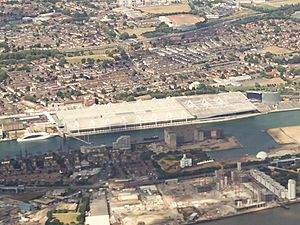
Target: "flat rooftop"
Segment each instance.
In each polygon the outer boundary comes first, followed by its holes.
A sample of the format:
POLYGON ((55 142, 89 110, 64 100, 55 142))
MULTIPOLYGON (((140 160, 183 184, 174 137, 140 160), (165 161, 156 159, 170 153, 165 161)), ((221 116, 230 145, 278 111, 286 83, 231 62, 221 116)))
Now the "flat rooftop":
POLYGON ((124 127, 155 124, 156 123, 162 123, 172 121, 181 121, 195 119, 175 98, 166 98, 164 99, 155 99, 143 101, 140 100, 135 102, 126 102, 114 104, 98 105, 87 108, 78 109, 62 111, 57 111, 56 114, 59 120, 64 120, 67 131, 71 132, 75 132, 79 130, 89 130, 98 129, 124 127))
POLYGON ((192 96, 178 97, 170 97, 163 99, 155 99, 142 101, 117 103, 115 104, 110 103, 105 105, 97 105, 85 108, 57 111, 53 117, 65 123, 65 131, 71 133, 85 132, 102 130, 123 129, 133 129, 146 126, 163 126, 167 124, 180 123, 184 123, 192 120, 228 116, 238 114, 254 112, 258 109, 249 101, 245 95, 239 92, 212 94, 192 96))
POLYGON ((230 93, 209 94, 194 96, 182 97, 178 97, 177 100, 179 102, 193 115, 200 119, 218 117, 237 114, 245 113, 250 112, 258 110, 247 98, 243 93, 239 92, 228 92, 230 93))
POLYGON ((90 215, 88 216, 95 216, 104 215, 108 215, 108 211, 107 204, 105 197, 105 195, 102 195, 95 199, 92 199, 90 205, 90 215))

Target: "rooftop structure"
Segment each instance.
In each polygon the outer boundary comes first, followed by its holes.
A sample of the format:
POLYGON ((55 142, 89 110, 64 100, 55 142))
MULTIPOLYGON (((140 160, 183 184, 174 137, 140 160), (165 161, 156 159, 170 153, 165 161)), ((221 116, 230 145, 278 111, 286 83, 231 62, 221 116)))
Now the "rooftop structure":
POLYGON ((180 97, 176 99, 192 114, 196 116, 198 119, 218 117, 231 115, 235 114, 239 114, 256 111, 256 107, 247 99, 245 95, 240 92, 232 92, 228 93, 212 94, 206 95, 202 95, 187 97, 180 97))
POLYGON ((163 99, 154 99, 142 101, 117 103, 115 104, 110 103, 105 105, 95 105, 91 107, 77 109, 57 111, 53 118, 59 121, 63 121, 65 126, 63 131, 75 135, 82 135, 88 133, 105 133, 117 131, 132 130, 188 124, 203 119, 228 116, 246 113, 251 113, 257 110, 255 106, 240 92, 227 93, 203 95, 182 97, 170 97, 163 99))
POLYGON ((74 133, 90 132, 102 130, 112 131, 113 130, 128 130, 144 126, 175 123, 187 121, 195 119, 181 104, 177 102, 175 98, 168 98, 164 99, 155 99, 144 101, 130 102, 126 102, 114 104, 98 105, 87 108, 64 111, 57 111, 57 117, 64 120, 67 132, 74 133))
POLYGON ((107 203, 105 197, 105 195, 99 193, 99 195, 95 197, 96 198, 92 200, 90 204, 90 210, 89 214, 86 218, 86 224, 89 225, 97 225, 99 224, 104 225, 108 225, 110 224, 109 220, 109 216, 108 212, 107 203))

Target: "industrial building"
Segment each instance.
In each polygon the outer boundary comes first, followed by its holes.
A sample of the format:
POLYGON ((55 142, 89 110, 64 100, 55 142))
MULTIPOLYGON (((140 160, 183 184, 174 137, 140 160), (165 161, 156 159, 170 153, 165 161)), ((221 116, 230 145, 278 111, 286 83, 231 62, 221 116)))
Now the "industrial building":
POLYGON ((71 134, 77 136, 94 133, 105 133, 129 130, 133 130, 173 126, 195 123, 209 119, 222 118, 229 116, 234 116, 242 114, 247 114, 257 112, 257 108, 240 92, 232 92, 228 93, 213 94, 179 97, 170 97, 163 99, 154 99, 142 101, 117 103, 115 104, 110 103, 105 105, 96 105, 89 107, 77 109, 56 111, 52 116, 57 123, 63 121, 64 127, 60 128, 61 132, 71 134))
POLYGON ((251 91, 247 91, 246 94, 247 98, 253 100, 255 100, 259 102, 264 103, 268 105, 273 105, 278 104, 281 100, 281 98, 280 93, 276 92, 267 92, 251 91))
POLYGON ((219 139, 223 137, 224 137, 224 133, 222 129, 201 130, 195 125, 186 125, 188 126, 169 127, 164 129, 164 140, 168 147, 172 148, 176 148, 187 143, 193 143, 201 141, 203 141, 206 139, 219 139))
POLYGON ((87 216, 85 224, 88 225, 100 225, 98 224, 105 225, 110 225, 108 210, 105 194, 99 193, 97 193, 91 201, 90 206, 90 211, 87 216))

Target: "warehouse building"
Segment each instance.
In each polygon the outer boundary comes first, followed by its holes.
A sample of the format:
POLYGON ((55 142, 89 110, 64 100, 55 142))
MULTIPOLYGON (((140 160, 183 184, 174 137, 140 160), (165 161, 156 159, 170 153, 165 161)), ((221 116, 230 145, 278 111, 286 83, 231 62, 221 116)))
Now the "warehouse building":
POLYGON ((98 224, 105 225, 110 225, 108 210, 108 208, 106 200, 105 195, 101 193, 98 193, 92 197, 90 204, 90 211, 87 216, 85 224, 88 225, 100 225, 98 224))

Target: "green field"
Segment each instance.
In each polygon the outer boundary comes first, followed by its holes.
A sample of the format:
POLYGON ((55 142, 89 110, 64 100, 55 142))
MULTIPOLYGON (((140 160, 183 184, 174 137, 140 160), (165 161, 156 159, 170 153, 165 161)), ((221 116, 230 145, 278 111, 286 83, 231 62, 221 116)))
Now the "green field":
POLYGON ((260 52, 265 53, 269 52, 275 55, 279 55, 290 54, 293 52, 290 50, 285 48, 281 48, 276 46, 270 46, 266 47, 260 52))
POLYGON ((118 31, 121 33, 127 32, 129 35, 133 35, 133 34, 137 35, 138 38, 142 38, 142 34, 147 32, 151 32, 155 30, 155 27, 145 27, 143 28, 126 29, 118 31))
POLYGON ((280 0, 278 1, 268 1, 264 3, 258 4, 260 6, 268 6, 272 8, 273 6, 273 8, 277 8, 285 5, 289 5, 296 4, 300 3, 300 0, 280 0))
POLYGON ((98 59, 102 61, 105 60, 112 60, 112 58, 107 56, 106 53, 106 51, 111 51, 115 49, 116 48, 103 48, 105 49, 101 49, 89 51, 84 51, 82 55, 78 56, 67 56, 66 59, 68 62, 68 63, 72 64, 81 63, 82 58, 83 59, 86 59, 91 58, 95 60, 99 60, 98 59))
POLYGON ((99 54, 94 55, 88 55, 78 56, 70 57, 66 57, 66 61, 67 59, 68 63, 73 64, 80 63, 82 59, 86 59, 91 58, 95 60, 99 60, 98 59, 102 61, 107 60, 111 60, 114 58, 109 57, 104 54, 99 54))
POLYGON ((17 200, 27 202, 31 200, 41 198, 44 194, 44 192, 26 192, 22 193, 14 194, 10 195, 11 198, 17 200))
POLYGON ((73 222, 76 223, 77 221, 77 217, 81 214, 79 213, 55 213, 54 212, 53 217, 57 219, 61 222, 65 224, 69 224, 73 222))
POLYGON ((300 19, 300 11, 296 11, 293 15, 292 13, 292 17, 298 19, 300 19))
POLYGON ((257 13, 256 11, 249 9, 244 9, 240 11, 229 16, 224 17, 224 18, 229 19, 235 19, 246 16, 252 15, 257 13))
POLYGON ((186 12, 190 12, 191 10, 190 6, 187 4, 173 4, 175 5, 157 6, 150 6, 138 8, 144 12, 152 14, 166 14, 175 13, 186 12))

